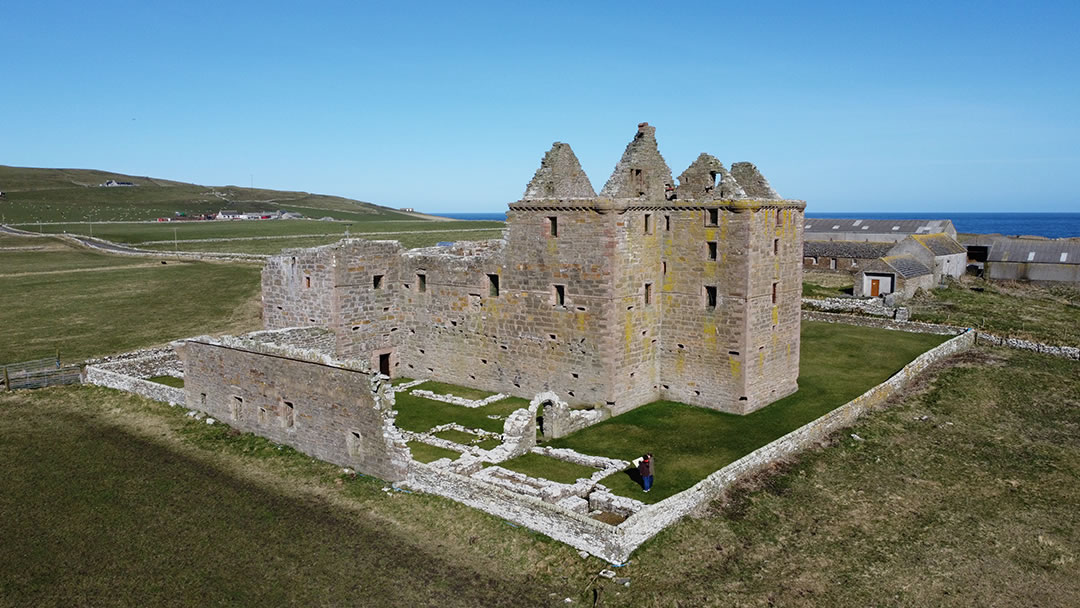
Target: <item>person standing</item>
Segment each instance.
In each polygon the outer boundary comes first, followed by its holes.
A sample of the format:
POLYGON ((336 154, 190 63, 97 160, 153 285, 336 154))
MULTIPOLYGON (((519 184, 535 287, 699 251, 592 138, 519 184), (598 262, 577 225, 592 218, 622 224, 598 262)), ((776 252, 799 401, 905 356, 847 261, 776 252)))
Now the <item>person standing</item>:
POLYGON ((646 453, 642 458, 638 466, 638 471, 643 482, 644 492, 649 492, 652 486, 653 480, 653 461, 651 453, 646 453))

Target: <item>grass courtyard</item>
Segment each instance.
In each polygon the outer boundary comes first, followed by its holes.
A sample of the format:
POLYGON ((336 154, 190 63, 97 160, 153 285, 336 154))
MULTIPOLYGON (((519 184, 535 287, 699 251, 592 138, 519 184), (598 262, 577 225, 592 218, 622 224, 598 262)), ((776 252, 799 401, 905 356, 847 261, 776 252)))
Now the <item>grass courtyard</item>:
MULTIPOLYGON (((608 476, 603 482, 616 493, 652 503, 687 489, 719 468, 832 410, 886 379, 920 354, 945 341, 948 337, 824 323, 803 322, 799 391, 749 415, 741 416, 665 401, 654 402, 546 444, 552 447, 571 448, 583 453, 631 461, 645 452, 654 453, 656 472, 653 490, 646 495, 628 473, 608 476)), ((533 466, 533 470, 543 477, 544 469, 533 466)))
POLYGON ((1080 485, 1080 363, 1029 353, 981 348, 936 366, 888 410, 875 412, 833 437, 832 446, 803 453, 790 463, 749 481, 700 516, 677 523, 640 548, 618 573, 632 580, 629 588, 595 577, 603 562, 581 558, 573 549, 465 506, 430 495, 385 492, 383 481, 342 475, 340 469, 252 435, 186 418, 183 410, 99 387, 67 387, 0 394, 0 457, 4 463, 0 491, 0 606, 340 605, 539 606, 592 605, 594 591, 603 588, 603 606, 941 606, 1066 607, 1080 605, 1080 580, 1074 575, 1080 551, 1080 485))

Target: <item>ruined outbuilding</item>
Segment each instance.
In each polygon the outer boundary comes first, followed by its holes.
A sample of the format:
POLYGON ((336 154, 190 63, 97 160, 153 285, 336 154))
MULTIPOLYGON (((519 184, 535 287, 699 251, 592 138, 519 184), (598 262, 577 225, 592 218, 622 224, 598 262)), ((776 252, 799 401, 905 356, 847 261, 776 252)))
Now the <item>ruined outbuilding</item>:
POLYGON ((319 248, 287 251, 270 259, 263 270, 264 319, 268 328, 323 326, 334 332, 337 358, 369 360, 371 369, 389 376, 425 377, 529 398, 550 390, 570 405, 597 405, 615 415, 661 398, 745 415, 797 390, 799 359, 803 201, 782 199, 752 163, 734 163, 730 172, 715 158, 704 153, 675 181, 657 146, 654 128, 643 122, 598 196, 569 145, 555 142, 518 202, 510 203, 504 239, 409 250, 394 241, 347 240, 319 248))

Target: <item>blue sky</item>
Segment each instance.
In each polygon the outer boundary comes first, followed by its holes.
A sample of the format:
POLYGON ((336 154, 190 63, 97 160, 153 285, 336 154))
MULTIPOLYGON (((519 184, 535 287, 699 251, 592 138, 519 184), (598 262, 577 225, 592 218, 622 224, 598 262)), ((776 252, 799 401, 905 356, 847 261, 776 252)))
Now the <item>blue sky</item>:
POLYGON ((609 2, 481 3, 247 2, 10 2, 2 10, 4 38, 0 52, 0 165, 95 168, 216 185, 230 184, 311 191, 430 211, 497 212, 518 197, 553 141, 569 142, 599 191, 641 120, 654 124, 662 152, 676 176, 702 151, 725 162, 754 161, 784 197, 807 199, 810 211, 1080 211, 1080 2, 1055 2, 662 3, 609 2))

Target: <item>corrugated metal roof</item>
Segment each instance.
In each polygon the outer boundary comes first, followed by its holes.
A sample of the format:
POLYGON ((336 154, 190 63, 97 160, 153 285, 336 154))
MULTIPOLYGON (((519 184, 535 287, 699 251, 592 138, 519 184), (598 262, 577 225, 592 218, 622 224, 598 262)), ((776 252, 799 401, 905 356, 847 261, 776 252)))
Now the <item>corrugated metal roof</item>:
POLYGON ((804 244, 804 256, 870 259, 875 259, 885 255, 896 244, 891 242, 857 241, 846 241, 842 240, 830 241, 816 241, 806 240, 804 244))
POLYGON ((988 261, 995 262, 1043 263, 1058 264, 1080 264, 1080 242, 1073 240, 1027 240, 1011 238, 1002 238, 995 241, 988 252, 988 261))
POLYGON ((961 253, 966 253, 966 248, 954 239, 946 234, 942 233, 919 235, 911 235, 914 239, 925 246, 936 256, 950 255, 961 253))
POLYGON ((951 228, 951 220, 931 220, 849 219, 823 218, 805 218, 804 227, 806 233, 821 234, 843 232, 850 232, 890 234, 924 234, 945 232, 951 228))
POLYGON ((908 254, 900 254, 902 255, 888 256, 880 258, 887 264, 895 270, 904 278, 911 278, 925 275, 932 274, 932 271, 914 257, 908 254))

